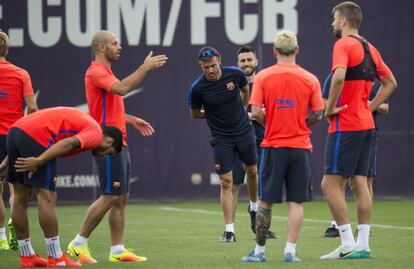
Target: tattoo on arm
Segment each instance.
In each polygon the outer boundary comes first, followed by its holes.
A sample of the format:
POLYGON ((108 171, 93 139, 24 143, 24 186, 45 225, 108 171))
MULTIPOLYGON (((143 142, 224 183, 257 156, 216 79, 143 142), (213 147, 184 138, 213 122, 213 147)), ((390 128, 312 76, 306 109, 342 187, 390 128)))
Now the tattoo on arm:
POLYGON ((265 245, 266 241, 266 237, 271 224, 271 209, 266 209, 259 206, 256 217, 256 241, 258 245, 263 246, 265 245))

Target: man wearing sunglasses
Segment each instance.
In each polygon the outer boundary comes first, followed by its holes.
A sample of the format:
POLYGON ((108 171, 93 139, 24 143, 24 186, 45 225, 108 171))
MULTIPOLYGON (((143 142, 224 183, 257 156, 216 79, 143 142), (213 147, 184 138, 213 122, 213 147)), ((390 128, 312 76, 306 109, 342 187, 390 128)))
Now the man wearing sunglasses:
POLYGON ((203 73, 192 84, 189 91, 189 105, 191 109, 191 117, 199 119, 206 119, 211 132, 211 144, 213 151, 215 168, 220 179, 221 191, 220 196, 225 224, 225 230, 221 238, 221 242, 235 242, 233 212, 233 199, 232 190, 233 176, 232 171, 237 157, 242 161, 247 177, 247 182, 249 193, 249 198, 252 203, 257 203, 257 160, 255 131, 246 110, 249 99, 249 91, 248 82, 243 72, 238 67, 221 67, 221 54, 215 49, 206 45, 200 50, 197 58, 203 73))

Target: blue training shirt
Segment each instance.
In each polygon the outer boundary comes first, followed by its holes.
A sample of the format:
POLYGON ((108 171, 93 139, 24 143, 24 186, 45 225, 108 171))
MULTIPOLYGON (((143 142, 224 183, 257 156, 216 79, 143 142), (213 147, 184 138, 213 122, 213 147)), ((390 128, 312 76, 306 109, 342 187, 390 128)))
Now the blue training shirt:
POLYGON ((234 137, 245 133, 250 129, 251 122, 245 109, 241 98, 240 91, 248 82, 243 72, 238 67, 221 67, 222 75, 220 79, 216 81, 208 81, 203 74, 196 80, 192 84, 189 90, 188 98, 189 105, 191 109, 200 109, 204 108, 206 119, 213 138, 218 137, 234 137))

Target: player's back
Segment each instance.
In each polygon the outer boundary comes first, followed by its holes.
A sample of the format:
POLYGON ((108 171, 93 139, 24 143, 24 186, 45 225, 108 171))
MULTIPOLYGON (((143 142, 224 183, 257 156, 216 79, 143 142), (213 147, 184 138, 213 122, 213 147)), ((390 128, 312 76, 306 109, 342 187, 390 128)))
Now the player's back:
POLYGON ((309 139, 311 132, 307 126, 305 120, 312 102, 312 98, 319 96, 317 103, 318 108, 322 106, 322 101, 320 97, 320 88, 318 80, 314 75, 297 65, 277 64, 261 71, 256 77, 253 91, 261 90, 263 94, 263 100, 266 110, 266 128, 265 137, 262 146, 269 147, 312 148, 309 139))
POLYGON ((89 132, 101 140, 101 129, 98 123, 91 117, 87 114, 76 109, 68 107, 54 107, 52 108, 42 109, 23 118, 14 123, 12 127, 18 128, 22 130, 40 144, 45 147, 49 147, 53 144, 67 137, 70 137, 78 134, 82 132, 89 132))

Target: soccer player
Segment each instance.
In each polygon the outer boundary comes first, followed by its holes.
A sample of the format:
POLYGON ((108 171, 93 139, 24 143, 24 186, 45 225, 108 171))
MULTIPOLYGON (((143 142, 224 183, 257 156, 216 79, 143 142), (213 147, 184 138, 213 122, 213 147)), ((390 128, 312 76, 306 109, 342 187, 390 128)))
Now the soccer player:
POLYGON ((265 135, 262 145, 262 157, 259 169, 259 208, 256 219, 256 248, 246 256, 242 258, 242 262, 266 262, 265 251, 266 235, 271 223, 271 210, 273 203, 282 203, 283 186, 285 185, 288 205, 288 228, 287 240, 284 251, 284 262, 301 262, 296 253, 296 244, 303 219, 303 203, 311 200, 311 192, 312 162, 311 157, 312 145, 310 141, 311 131, 309 127, 322 119, 323 105, 319 81, 315 76, 296 64, 296 56, 299 50, 296 34, 288 31, 281 31, 275 37, 273 53, 278 63, 263 70, 257 74, 254 85, 250 102, 252 106, 252 116, 265 127, 265 135), (263 105, 266 110, 266 117, 262 109, 263 105))
POLYGON ((191 117, 198 119, 206 119, 211 132, 211 145, 213 150, 215 169, 220 178, 221 191, 220 198, 224 216, 225 230, 221 238, 221 242, 235 242, 233 215, 233 203, 232 186, 233 180, 232 169, 238 156, 242 162, 247 176, 247 183, 249 190, 249 198, 252 203, 257 203, 257 160, 255 131, 246 110, 249 98, 249 91, 248 82, 243 72, 238 67, 221 67, 221 54, 214 48, 207 46, 200 50, 197 58, 203 72, 192 84, 189 91, 189 105, 191 109, 191 117))
POLYGON ((58 225, 56 213, 56 197, 55 184, 57 179, 56 158, 62 156, 72 155, 92 148, 93 155, 102 157, 106 154, 113 154, 121 151, 122 135, 118 128, 111 126, 106 126, 102 129, 96 121, 87 114, 72 108, 58 107, 40 110, 20 119, 13 124, 7 137, 7 149, 9 158, 8 173, 8 180, 14 185, 15 195, 12 211, 12 217, 15 228, 19 246, 21 251, 20 262, 20 267, 80 267, 80 263, 73 261, 62 252, 58 233, 58 225), (39 213, 39 223, 43 231, 47 248, 48 260, 35 253, 30 240, 28 214, 28 204, 33 190, 37 198, 39 213))
POLYGON ((353 2, 343 2, 332 8, 334 34, 340 39, 336 41, 333 49, 332 70, 332 81, 325 114, 330 123, 325 149, 325 170, 321 186, 333 216, 338 225, 342 245, 330 253, 319 257, 323 259, 354 258, 370 258, 369 238, 372 206, 372 199, 367 182, 367 177, 369 170, 369 161, 374 139, 375 125, 371 112, 376 110, 392 93, 396 87, 396 81, 390 70, 382 59, 380 54, 376 48, 365 40, 358 32, 362 18, 361 8, 353 2), (352 182, 357 203, 358 233, 356 243, 353 235, 348 213, 344 189, 348 177, 352 182), (375 77, 379 77, 381 85, 375 98, 369 103, 368 99, 375 77))
MULTIPOLYGON (((0 164, 4 159, 4 168, 7 161, 6 138, 9 130, 12 124, 24 115, 23 111, 22 100, 27 104, 27 111, 29 114, 37 110, 37 105, 35 99, 30 76, 27 71, 14 65, 6 60, 9 49, 9 39, 6 33, 0 30, 0 164)), ((0 199, 0 251, 10 249, 17 250, 18 246, 11 217, 8 222, 9 230, 9 241, 7 241, 5 223, 5 208, 3 199, 0 199)), ((13 185, 8 183, 10 193, 9 202, 11 209, 14 198, 13 185)), ((0 198, 3 193, 4 176, 0 176, 0 198)))
MULTIPOLYGON (((374 140, 374 144, 369 158, 370 160, 368 175, 367 179, 368 187, 372 200, 373 198, 373 180, 376 176, 376 170, 377 154, 378 146, 377 123, 377 119, 378 115, 384 115, 388 114, 389 110, 389 105, 388 100, 382 104, 374 111, 372 113, 374 120, 375 125, 374 140)), ((337 224, 335 220, 333 220, 330 226, 325 230, 324 236, 330 238, 335 237, 339 237, 339 229, 337 228, 337 224)), ((324 84, 322 96, 325 104, 327 101, 329 96, 329 92, 331 83, 332 73, 330 73, 326 79, 324 84)), ((379 81, 375 80, 369 97, 369 101, 372 101, 376 95, 381 84, 379 81)), ((349 179, 349 185, 354 192, 354 186, 349 179)))
MULTIPOLYGON (((241 46, 237 52, 237 65, 243 72, 248 80, 249 86, 250 91, 251 91, 254 81, 256 73, 256 69, 258 65, 258 61, 255 48, 248 46, 241 46)), ((232 170, 233 174, 233 184, 232 188, 233 200, 233 208, 232 223, 235 223, 235 219, 240 189, 245 179, 245 173, 243 165, 240 159, 236 158, 235 164, 232 170)), ((263 126, 258 123, 255 119, 251 119, 253 125, 255 129, 256 141, 256 146, 258 159, 258 163, 260 163, 261 150, 260 145, 263 139, 264 135, 264 130, 263 126)), ((250 201, 248 208, 248 212, 250 216, 251 224, 252 233, 256 233, 255 226, 256 215, 258 206, 256 202, 250 201)), ((276 239, 275 234, 269 230, 267 236, 268 239, 276 239)), ((251 108, 249 105, 248 110, 249 116, 251 116, 251 108)))
POLYGON ((146 261, 147 258, 138 256, 130 250, 126 249, 123 244, 125 223, 125 210, 129 194, 131 161, 126 141, 127 136, 126 129, 126 123, 130 124, 145 136, 151 136, 154 132, 153 127, 147 122, 139 118, 125 113, 123 97, 138 86, 149 71, 161 67, 167 62, 167 57, 163 55, 154 56, 151 51, 147 56, 143 64, 131 74, 120 81, 116 78, 111 69, 112 64, 120 58, 121 46, 115 35, 108 31, 99 31, 93 35, 91 44, 95 57, 85 75, 85 85, 87 101, 90 115, 102 126, 111 125, 118 127, 122 131, 123 139, 122 151, 112 156, 107 155, 103 158, 95 157, 95 162, 98 167, 101 195, 87 210, 86 215, 79 232, 68 246, 68 252, 82 262, 87 263, 96 263, 97 261, 92 257, 87 243, 90 236, 93 231, 101 221, 105 214, 109 212, 108 218, 111 237, 111 246, 108 261, 115 262, 133 262, 146 261))

